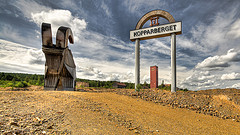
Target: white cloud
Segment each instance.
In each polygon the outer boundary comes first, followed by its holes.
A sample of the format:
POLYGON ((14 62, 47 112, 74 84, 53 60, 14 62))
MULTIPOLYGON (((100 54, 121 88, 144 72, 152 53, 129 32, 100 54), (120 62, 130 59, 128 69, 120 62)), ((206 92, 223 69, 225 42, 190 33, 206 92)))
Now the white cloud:
POLYGON ((230 37, 228 38, 232 38, 235 39, 240 37, 240 24, 239 26, 240 22, 240 19, 237 20, 232 24, 228 33, 226 34, 230 37))
MULTIPOLYGON (((25 18, 32 22, 36 23, 40 28, 43 22, 50 23, 51 23, 53 35, 53 39, 55 39, 57 29, 61 26, 65 26, 71 28, 73 32, 75 42, 79 40, 79 36, 83 35, 82 34, 82 30, 86 29, 87 24, 84 19, 80 19, 77 17, 73 16, 71 12, 68 10, 57 9, 53 9, 38 3, 43 3, 41 2, 37 2, 33 0, 19 0, 15 2, 10 3, 21 11, 19 14, 25 19, 25 18)), ((16 31, 12 34, 8 34, 10 38, 11 37, 15 40, 9 40, 12 41, 17 42, 23 44, 28 44, 23 42, 27 36, 22 37, 20 34, 19 38, 15 38, 14 37, 18 36, 18 31, 14 30, 16 31), (20 40, 22 41, 17 41, 20 40)), ((41 29, 37 29, 36 31, 35 29, 35 35, 34 41, 29 39, 34 39, 28 35, 27 34, 28 38, 27 40, 33 44, 33 43, 37 43, 40 41, 36 42, 37 38, 41 37, 40 30, 41 29)), ((73 4, 70 2, 66 2, 64 3, 73 4)), ((33 45, 28 45, 31 46, 35 46, 33 45)), ((7 39, 9 38, 4 38, 7 39)))
MULTIPOLYGON (((198 56, 202 56, 195 60, 200 61, 196 65, 192 70, 191 75, 189 76, 180 83, 180 87, 187 88, 194 90, 214 88, 225 88, 233 86, 236 82, 239 77, 239 73, 236 73, 239 69, 240 54, 238 34, 237 33, 239 30, 239 18, 236 18, 237 9, 233 9, 229 12, 219 12, 211 19, 211 23, 207 25, 201 22, 192 28, 191 32, 192 36, 191 38, 181 36, 178 38, 178 42, 181 48, 187 48, 194 51, 199 54, 192 57, 198 56), (201 57, 205 57, 211 55, 203 60, 201 60, 201 57), (234 47, 236 49, 230 49, 234 47)), ((194 60, 194 58, 190 58, 190 60, 194 60)))
POLYGON ((198 85, 199 87, 200 85, 200 89, 202 86, 206 87, 210 87, 210 85, 212 85, 216 82, 212 80, 207 80, 203 82, 199 82, 198 85))
POLYGON ((191 29, 192 38, 190 38, 190 41, 192 41, 197 45, 195 49, 197 53, 197 51, 203 53, 207 55, 211 54, 212 55, 221 54, 223 50, 224 51, 228 50, 232 48, 238 49, 240 47, 236 47, 236 44, 238 44, 240 40, 235 38, 234 41, 232 35, 234 33, 236 36, 236 31, 238 31, 237 23, 238 25, 239 23, 239 18, 236 18, 237 13, 238 9, 236 8, 232 8, 232 10, 228 12, 217 12, 215 16, 210 19, 211 23, 205 25, 202 21, 191 29), (230 32, 229 34, 229 30, 230 28, 230 32))
POLYGON ((18 0, 18 1, 11 3, 15 6, 21 11, 22 11, 23 15, 28 18, 31 18, 31 14, 33 13, 37 13, 37 12, 50 10, 50 8, 39 4, 36 2, 32 0, 18 0))
MULTIPOLYGON (((209 51, 208 48, 201 46, 201 44, 195 40, 194 39, 194 35, 195 36, 199 34, 197 33, 195 34, 193 34, 193 37, 190 39, 183 36, 178 36, 176 40, 177 40, 177 47, 183 49, 189 49, 200 53, 197 55, 202 55, 209 51)), ((200 35, 199 37, 201 37, 200 35)))
MULTIPOLYGON (((87 65, 77 66, 77 74, 78 78, 90 79, 93 80, 110 81, 114 81, 129 82, 133 82, 133 77, 134 77, 132 72, 131 71, 123 72, 120 71, 120 72, 115 71, 115 72, 104 71, 104 72, 99 69, 100 68, 92 67, 96 65, 89 65, 87 68, 87 65)), ((78 59, 76 63, 79 63, 78 59)), ((111 65, 106 65, 109 66, 111 65)), ((109 68, 111 68, 110 66, 109 68)), ((128 70, 127 68, 126 70, 128 70)))
POLYGON ((206 88, 210 88, 213 87, 216 82, 218 82, 218 76, 214 75, 214 73, 212 73, 209 71, 200 71, 196 70, 192 72, 192 75, 188 76, 186 79, 181 82, 180 83, 179 87, 182 88, 187 88, 191 90, 197 90, 206 88))
POLYGON ((240 83, 235 83, 237 84, 232 85, 232 88, 240 88, 240 83))
POLYGON ((123 1, 123 4, 129 12, 139 15, 144 15, 144 13, 142 12, 147 12, 143 10, 149 9, 148 10, 150 9, 146 8, 147 7, 151 7, 151 9, 159 9, 162 5, 162 7, 167 5, 166 4, 164 1, 158 0, 150 0, 152 1, 140 0, 136 1, 132 0, 127 0, 123 1))
POLYGON ((78 6, 81 5, 82 5, 82 1, 68 0, 57 0, 59 1, 58 5, 59 3, 61 7, 65 9, 70 9, 68 8, 73 9, 77 9, 82 8, 78 6), (76 3, 77 2, 79 3, 76 3))
MULTIPOLYGON (((231 87, 238 80, 228 80, 236 77, 232 74, 226 74, 226 72, 234 73, 238 71, 239 67, 238 61, 240 61, 240 52, 239 41, 237 32, 239 31, 239 18, 236 18, 237 13, 238 9, 233 8, 228 12, 219 12, 215 14, 215 16, 209 19, 210 23, 206 24, 202 22, 198 24, 193 26, 190 32, 191 36, 190 38, 183 35, 177 38, 177 45, 181 48, 193 50, 195 54, 189 58, 184 55, 180 55, 182 56, 181 61, 192 62, 198 62, 192 70, 188 71, 190 75, 178 85, 183 88, 188 88, 194 90, 214 88, 222 88, 231 87), (202 60, 203 56, 206 59, 202 60), (234 47, 236 49, 230 49, 234 47)), ((185 53, 188 54, 188 52, 185 53)))
POLYGON ((170 46, 167 45, 164 41, 165 40, 153 39, 150 40, 148 40, 143 43, 141 43, 141 49, 143 52, 147 52, 142 55, 151 55, 153 57, 156 55, 153 55, 153 53, 157 53, 166 55, 170 56, 171 54, 171 50, 170 46))
POLYGON ((43 11, 35 13, 31 13, 31 17, 32 21, 38 25, 40 27, 43 22, 51 24, 53 33, 53 37, 55 37, 58 27, 62 26, 69 27, 72 29, 74 37, 74 39, 76 42, 79 41, 79 36, 82 36, 82 30, 86 29, 87 24, 84 19, 80 19, 77 17, 72 16, 71 12, 67 10, 59 10, 55 9, 53 10, 43 11))
POLYGON ((29 47, 11 42, 3 40, 0 40, 0 55, 1 55, 0 59, 1 71, 4 72, 15 72, 34 73, 43 74, 44 72, 44 55, 42 52, 42 50, 31 47, 29 47))
POLYGON ((103 1, 101 1, 101 7, 105 12, 108 17, 112 17, 112 14, 108 6, 109 5, 105 5, 107 4, 103 1))
POLYGON ((117 74, 111 74, 105 79, 108 81, 120 81, 121 75, 117 74))
POLYGON ((199 82, 200 81, 214 78, 215 76, 216 75, 212 75, 208 76, 202 76, 198 77, 199 82))
POLYGON ((141 81, 141 83, 148 82, 146 83, 150 84, 150 76, 148 75, 144 75, 141 81))
POLYGON ((230 49, 227 53, 226 55, 222 55, 218 56, 218 55, 211 57, 209 57, 204 60, 200 63, 199 62, 196 66, 197 69, 204 68, 209 68, 209 69, 229 67, 230 66, 230 62, 235 62, 240 61, 240 52, 236 50, 232 49, 230 49))
POLYGON ((1 28, 0 37, 3 37, 7 40, 19 42, 21 42, 21 43, 26 41, 27 40, 26 37, 22 37, 22 36, 19 30, 17 29, 12 28, 10 25, 5 24, 5 26, 4 24, 1 28))
POLYGON ((185 88, 185 87, 193 90, 206 89, 219 87, 217 88, 225 88, 230 87, 237 81, 234 81, 240 79, 240 73, 236 73, 234 72, 240 68, 237 65, 236 67, 237 61, 240 61, 239 56, 240 58, 240 52, 235 49, 231 49, 227 51, 227 54, 219 55, 207 58, 201 62, 197 64, 193 70, 192 75, 191 75, 181 82, 180 85, 181 87, 185 88), (233 73, 227 73, 226 75, 226 71, 229 72, 233 71, 231 72, 233 73), (221 69, 222 70, 217 70, 217 69, 221 69), (230 80, 232 81, 227 81, 230 80))
POLYGON ((223 74, 221 77, 222 80, 236 80, 240 79, 240 73, 238 73, 232 72, 234 73, 227 74, 223 74))

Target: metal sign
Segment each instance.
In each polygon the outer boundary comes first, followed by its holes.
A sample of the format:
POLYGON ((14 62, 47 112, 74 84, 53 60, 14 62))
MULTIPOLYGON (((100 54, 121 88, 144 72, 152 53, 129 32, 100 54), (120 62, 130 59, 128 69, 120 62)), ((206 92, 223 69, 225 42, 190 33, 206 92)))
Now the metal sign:
POLYGON ((151 23, 150 24, 151 28, 153 26, 158 26, 159 25, 158 21, 159 17, 154 17, 150 18, 151 22, 150 20, 151 23))
POLYGON ((162 10, 154 10, 147 13, 143 16, 141 18, 138 22, 135 28, 135 30, 130 31, 130 39, 131 41, 135 41, 135 90, 137 90, 137 86, 140 84, 140 40, 150 39, 155 38, 169 36, 171 36, 171 67, 172 75, 171 88, 171 92, 176 92, 176 83, 177 85, 176 78, 176 35, 181 34, 182 32, 182 23, 180 22, 175 22, 175 20, 171 14, 166 11, 162 10), (159 25, 158 21, 159 17, 165 18, 170 23, 158 26, 159 25), (153 27, 141 29, 143 26, 149 19, 150 21, 150 26, 156 26, 154 27, 153 27))
POLYGON ((178 35, 182 33, 182 23, 180 22, 175 22, 177 23, 173 23, 161 25, 153 27, 152 27, 141 29, 130 31, 130 40, 133 41, 137 39, 143 40, 155 38, 169 36, 172 34, 170 33, 176 33, 174 34, 178 35))

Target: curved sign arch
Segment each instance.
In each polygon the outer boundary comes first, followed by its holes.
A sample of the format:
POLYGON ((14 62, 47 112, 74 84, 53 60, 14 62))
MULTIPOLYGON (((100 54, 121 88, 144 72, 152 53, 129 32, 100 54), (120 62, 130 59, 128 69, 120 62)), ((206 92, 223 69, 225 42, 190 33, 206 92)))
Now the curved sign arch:
POLYGON ((159 16, 160 17, 164 18, 170 22, 170 23, 174 23, 175 21, 175 20, 171 14, 163 10, 155 10, 151 11, 147 13, 143 16, 141 18, 138 22, 135 29, 141 29, 143 26, 150 18, 159 16))
POLYGON ((154 10, 147 13, 143 16, 141 18, 138 22, 135 28, 135 30, 130 31, 130 39, 131 41, 135 41, 135 88, 136 90, 138 84, 140 84, 140 40, 144 40, 149 39, 163 37, 167 36, 171 36, 171 69, 172 71, 171 92, 176 92, 176 35, 178 35, 182 33, 182 23, 180 22, 175 22, 175 20, 171 14, 166 11, 162 10, 154 10), (159 25, 158 20, 159 16, 168 20, 169 24, 159 25), (151 22, 150 26, 154 26, 155 27, 143 28, 142 30, 143 25, 151 18, 151 22))

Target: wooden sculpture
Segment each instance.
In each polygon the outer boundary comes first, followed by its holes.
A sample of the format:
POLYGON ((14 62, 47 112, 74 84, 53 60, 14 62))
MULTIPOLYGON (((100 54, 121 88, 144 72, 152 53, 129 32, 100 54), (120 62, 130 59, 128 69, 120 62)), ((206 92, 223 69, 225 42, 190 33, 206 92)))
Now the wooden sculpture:
POLYGON ((52 42, 52 38, 51 25, 52 24, 42 23, 42 51, 44 52, 46 60, 45 67, 44 88, 44 89, 49 90, 74 90, 75 86, 76 72, 76 68, 71 50, 68 47, 68 41, 73 44, 74 43, 73 36, 71 29, 67 27, 62 26, 58 28, 56 38, 56 44, 55 46, 52 42))

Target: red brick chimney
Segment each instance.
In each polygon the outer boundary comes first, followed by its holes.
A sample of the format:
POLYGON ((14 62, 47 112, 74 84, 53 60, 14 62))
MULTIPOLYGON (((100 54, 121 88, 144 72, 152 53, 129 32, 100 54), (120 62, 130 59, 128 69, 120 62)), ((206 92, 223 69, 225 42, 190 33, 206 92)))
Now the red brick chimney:
POLYGON ((158 88, 158 67, 156 66, 151 66, 150 69, 150 88, 158 88))

